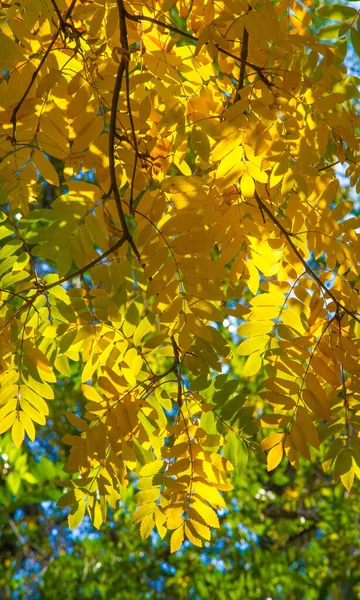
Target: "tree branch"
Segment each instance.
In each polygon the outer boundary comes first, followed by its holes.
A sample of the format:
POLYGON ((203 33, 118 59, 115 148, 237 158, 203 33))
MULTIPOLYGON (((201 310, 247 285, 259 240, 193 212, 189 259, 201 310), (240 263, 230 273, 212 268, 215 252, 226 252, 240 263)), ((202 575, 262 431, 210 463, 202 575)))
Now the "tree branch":
POLYGON ((35 82, 37 77, 49 54, 57 40, 67 20, 70 16, 75 6, 77 0, 73 0, 65 15, 65 18, 61 22, 42 58, 38 66, 35 70, 32 76, 28 85, 19 101, 16 105, 11 115, 10 122, 13 126, 13 131, 12 140, 15 144, 16 136, 16 129, 17 115, 23 103, 27 97, 31 89, 35 82))
POLYGON ((109 168, 110 172, 111 188, 114 194, 118 214, 125 238, 129 243, 140 263, 141 263, 140 255, 134 243, 127 224, 121 201, 119 190, 117 183, 115 167, 115 148, 116 124, 118 105, 124 74, 126 71, 129 58, 129 49, 127 40, 127 36, 125 16, 125 11, 122 0, 117 0, 120 25, 120 39, 122 46, 122 53, 116 77, 112 100, 109 130, 109 168))
POLYGON ((360 323, 360 319, 336 298, 330 290, 325 285, 307 263, 292 240, 291 236, 266 205, 260 198, 257 192, 255 190, 255 197, 258 205, 261 210, 268 215, 270 219, 282 233, 290 246, 304 267, 306 271, 316 282, 323 291, 335 304, 339 308, 360 323))
MULTIPOLYGON (((129 63, 127 59, 125 67, 126 91, 126 100, 132 136, 135 153, 135 157, 133 167, 130 188, 130 199, 129 203, 130 207, 130 211, 133 216, 134 212, 134 199, 133 197, 137 163, 139 158, 139 154, 137 141, 131 106, 130 95, 129 66, 129 63)), ((126 12, 123 4, 123 0, 117 0, 120 28, 120 39, 123 50, 128 58, 130 55, 127 32, 126 17, 126 12)))

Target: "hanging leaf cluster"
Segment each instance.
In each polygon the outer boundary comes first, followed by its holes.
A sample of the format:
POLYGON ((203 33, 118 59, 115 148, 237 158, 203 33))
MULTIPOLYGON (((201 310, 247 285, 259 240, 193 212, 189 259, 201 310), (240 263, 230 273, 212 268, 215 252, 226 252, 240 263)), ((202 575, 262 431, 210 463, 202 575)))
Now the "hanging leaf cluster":
POLYGON ((360 407, 359 224, 354 197, 360 192, 359 133, 359 79, 344 67, 348 41, 360 55, 359 16, 355 7, 331 5, 314 10, 310 0, 219 0, 159 0, 134 2, 123 0, 11 0, 0 4, 0 64, 0 300, 0 434, 9 430, 17 448, 50 418, 55 383, 72 376, 75 362, 80 365, 83 405, 66 414, 70 432, 62 440, 69 448, 64 495, 58 504, 70 507, 69 526, 76 527, 87 512, 97 528, 106 518, 107 506, 115 507, 129 484, 137 484, 135 520, 144 539, 155 529, 162 538, 170 531, 171 552, 179 549, 185 539, 198 546, 210 539, 210 529, 219 526, 217 510, 226 506, 223 493, 231 490, 231 471, 244 471, 250 451, 261 461, 265 450, 269 471, 286 459, 295 469, 300 461, 321 457, 323 466, 350 491, 355 476, 360 477, 360 407), (350 192, 339 189, 338 168, 350 181, 350 192), (233 337, 221 324, 230 318, 238 329, 233 337))

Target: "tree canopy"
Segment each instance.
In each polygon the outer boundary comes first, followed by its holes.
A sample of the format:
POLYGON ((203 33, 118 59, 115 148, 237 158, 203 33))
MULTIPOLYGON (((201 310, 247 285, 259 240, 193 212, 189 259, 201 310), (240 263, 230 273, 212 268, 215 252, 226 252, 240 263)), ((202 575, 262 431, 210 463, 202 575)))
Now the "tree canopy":
MULTIPOLYGON (((355 478, 360 478, 360 425, 359 204, 359 79, 345 64, 349 50, 360 56, 359 16, 354 6, 326 5, 316 9, 309 0, 220 0, 129 2, 121 0, 11 0, 1 3, 0 82, 0 328, 0 434, 15 465, 1 494, 9 507, 20 488, 53 481, 64 490, 61 496, 53 485, 49 488, 61 511, 69 506, 68 525, 73 530, 87 514, 97 530, 111 514, 131 515, 132 523, 139 524, 141 538, 174 552, 190 543, 211 553, 211 529, 231 530, 238 519, 259 525, 258 538, 265 545, 254 481, 275 486, 274 501, 262 518, 320 521, 313 503, 330 511, 354 510, 350 494, 355 478), (295 505, 283 503, 282 476, 289 483, 295 505), (32 458, 20 449, 24 441, 32 458)), ((271 532, 268 538, 280 546, 288 542, 271 532)), ((297 523, 287 537, 302 535, 297 523)))

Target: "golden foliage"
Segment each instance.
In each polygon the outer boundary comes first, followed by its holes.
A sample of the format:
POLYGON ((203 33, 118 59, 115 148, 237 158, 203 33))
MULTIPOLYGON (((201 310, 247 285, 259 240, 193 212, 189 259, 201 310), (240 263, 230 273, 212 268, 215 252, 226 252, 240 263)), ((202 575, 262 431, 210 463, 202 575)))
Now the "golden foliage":
POLYGON ((360 472, 359 261, 358 220, 352 199, 341 198, 334 165, 346 165, 351 186, 360 192, 358 80, 345 72, 343 38, 347 35, 359 54, 360 42, 354 7, 325 6, 317 13, 335 23, 310 34, 312 8, 308 2, 209 0, 140 2, 100 0, 10 0, 1 6, 0 59, 0 203, 1 356, 0 434, 10 429, 15 446, 35 437, 34 424, 45 425, 58 378, 71 376, 73 362, 81 362, 84 414, 66 413, 68 421, 79 433, 64 436, 70 449, 65 471, 70 474, 61 506, 70 506, 69 527, 78 526, 87 510, 96 528, 105 520, 107 503, 114 508, 129 483, 129 472, 137 476, 136 512, 133 517, 145 539, 155 527, 161 537, 171 532, 171 552, 180 548, 184 538, 200 547, 219 523, 216 510, 226 505, 221 493, 232 489, 228 477, 233 468, 245 469, 257 424, 277 431, 262 439, 269 471, 285 457, 296 467, 300 458, 311 460, 310 447, 326 452, 322 462, 349 489, 360 472), (255 413, 250 399, 236 394, 237 381, 218 374, 232 359, 233 344, 218 325, 230 315, 238 320, 240 375, 249 381, 266 370, 255 413))

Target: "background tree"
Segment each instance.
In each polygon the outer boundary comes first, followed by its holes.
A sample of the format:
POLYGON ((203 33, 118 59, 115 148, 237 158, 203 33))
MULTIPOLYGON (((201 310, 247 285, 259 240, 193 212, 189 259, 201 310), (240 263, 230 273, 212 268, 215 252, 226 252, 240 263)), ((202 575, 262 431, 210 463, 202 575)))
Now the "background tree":
MULTIPOLYGON (((256 565, 256 547, 276 546, 287 560, 288 546, 317 532, 323 493, 324 509, 343 517, 341 487, 332 487, 328 472, 350 492, 360 467, 359 414, 359 267, 358 220, 352 194, 342 195, 334 167, 344 165, 352 187, 359 191, 358 142, 358 79, 346 73, 345 61, 348 39, 358 54, 360 43, 356 7, 331 5, 316 10, 297 1, 272 3, 211 2, 180 3, 67 2, 2 4, 0 137, 2 195, 0 269, 1 302, 1 386, 0 431, 19 448, 26 434, 35 445, 35 423, 44 426, 49 415, 50 429, 40 442, 48 469, 65 454, 58 447, 59 434, 70 449, 63 472, 53 467, 51 476, 33 475, 23 466, 31 463, 6 446, 5 456, 14 455, 14 470, 7 476, 6 505, 10 507, 22 481, 31 486, 57 476, 66 493, 57 501, 60 509, 70 506, 69 527, 77 527, 87 512, 97 529, 106 519, 108 505, 115 514, 129 511, 153 550, 164 552, 162 540, 170 529, 170 551, 178 550, 185 539, 211 556, 210 528, 231 526, 224 496, 233 489, 234 514, 256 538, 250 567, 256 565), (267 484, 275 502, 256 517, 256 485, 251 478, 267 484), (255 493, 248 508, 241 502, 242 484, 236 482, 250 459, 246 493, 255 493)), ((4 530, 23 540, 13 514, 8 514, 4 530)), ((259 593, 241 569, 247 594, 259 593)), ((36 548, 32 541, 21 559, 31 560, 36 548)), ((331 582, 318 574, 317 581, 327 594, 331 582)), ((358 575, 346 574, 350 590, 355 589, 358 575)), ((348 547, 358 552, 351 534, 348 547)), ((284 593, 281 583, 271 593, 284 593)))

